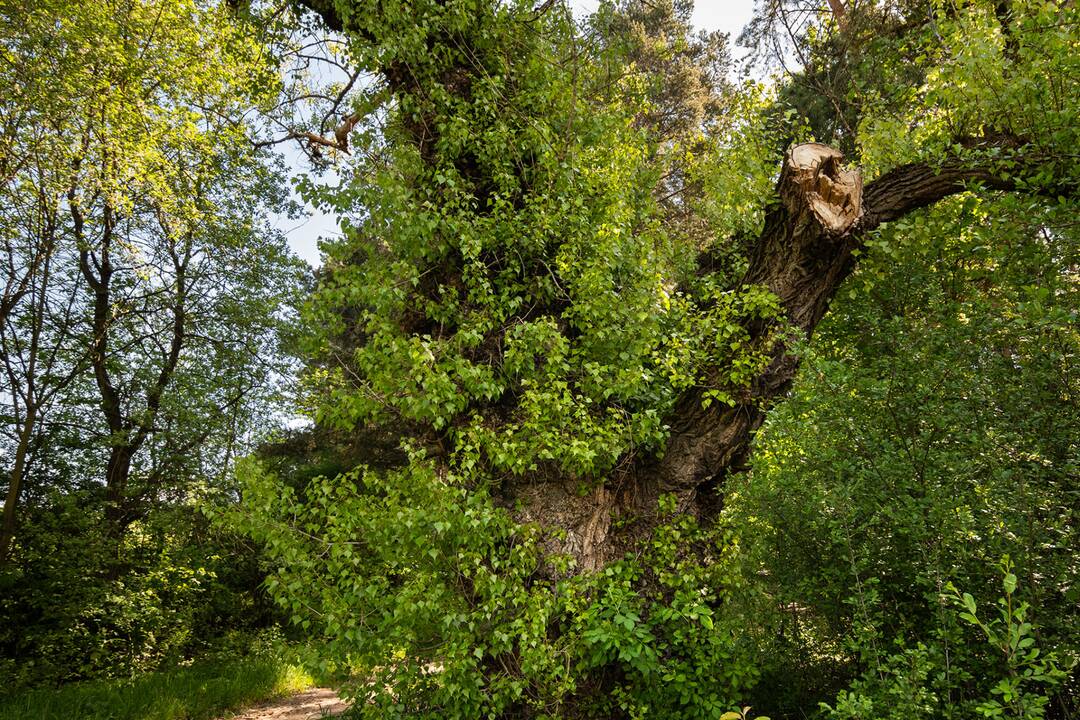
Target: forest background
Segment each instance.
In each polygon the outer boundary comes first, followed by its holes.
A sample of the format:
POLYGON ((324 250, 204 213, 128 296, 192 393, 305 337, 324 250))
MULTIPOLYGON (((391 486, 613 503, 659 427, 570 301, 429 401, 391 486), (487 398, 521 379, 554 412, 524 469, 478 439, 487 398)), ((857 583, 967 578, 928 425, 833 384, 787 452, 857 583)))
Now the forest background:
POLYGON ((190 708, 117 710, 118 689, 191 667, 194 688, 222 675, 259 689, 222 698, 202 713, 299 684, 293 664, 340 686, 358 717, 647 718, 1075 718, 1080 711, 1080 439, 1077 204, 1080 185, 1080 8, 1066 0, 759 1, 740 37, 694 30, 690 3, 627 0, 576 13, 568 4, 470 0, 243 2, 132 0, 17 2, 0 0, 0 189, 3 526, 0 530, 0 673, 11 718, 53 701, 59 718, 84 700, 86 717, 196 717, 190 708), (306 234, 326 234, 317 271, 291 251, 282 228, 295 221, 306 234))

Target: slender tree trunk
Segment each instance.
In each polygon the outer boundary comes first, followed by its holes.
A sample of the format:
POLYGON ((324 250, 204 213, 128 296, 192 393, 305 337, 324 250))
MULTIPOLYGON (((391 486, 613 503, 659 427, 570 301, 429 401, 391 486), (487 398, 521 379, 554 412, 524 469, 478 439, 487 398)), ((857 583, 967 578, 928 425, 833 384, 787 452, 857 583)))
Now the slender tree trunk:
MULTIPOLYGON (((45 322, 52 253, 55 246, 55 236, 49 231, 41 253, 35 255, 33 271, 36 275, 40 263, 41 273, 37 285, 33 290, 30 310, 31 324, 30 339, 24 379, 25 383, 23 395, 24 415, 17 444, 14 462, 9 479, 9 487, 5 501, 2 527, 0 531, 0 568, 7 564, 16 529, 16 512, 32 440, 36 431, 37 420, 42 407, 43 394, 39 388, 37 375, 43 330, 45 322)), ((5 366, 12 384, 11 393, 16 394, 16 372, 11 364, 5 358, 5 366)), ((24 287, 31 287, 33 278, 29 273, 24 287)), ((46 373, 51 366, 51 362, 46 362, 46 373)), ((6 323, 8 317, 2 317, 0 321, 6 323)))
MULTIPOLYGON (((142 448, 153 429, 163 396, 173 379, 186 338, 188 282, 187 265, 190 260, 190 248, 181 255, 174 246, 168 250, 176 272, 172 324, 168 351, 163 357, 155 382, 146 390, 144 411, 135 420, 124 411, 120 390, 114 385, 108 365, 112 305, 111 300, 111 286, 113 271, 109 256, 113 226, 112 209, 105 207, 105 234, 101 244, 100 259, 93 263, 89 252, 83 251, 80 258, 80 268, 93 293, 93 335, 91 359, 103 411, 113 441, 106 469, 106 519, 111 534, 120 540, 132 518, 128 488, 133 459, 142 448)), ((76 213, 77 231, 81 231, 81 214, 76 213)), ((73 211, 79 207, 73 203, 73 211)))
POLYGON ((126 491, 130 475, 132 459, 137 448, 133 448, 128 444, 113 446, 110 451, 106 471, 106 501, 105 516, 111 533, 120 536, 127 524, 128 512, 126 491))
POLYGON ((0 567, 6 566, 9 561, 10 550, 16 531, 16 511, 30 446, 37 420, 37 408, 33 405, 26 407, 26 413, 16 449, 14 461, 9 480, 9 486, 4 505, 2 529, 0 527, 0 567))
MULTIPOLYGON (((2 365, 8 377, 14 413, 18 416, 18 397, 22 399, 23 412, 0 530, 0 568, 8 563, 17 525, 17 509, 32 445, 39 421, 52 398, 72 381, 78 372, 75 368, 65 374, 55 372, 57 356, 62 342, 73 326, 69 316, 64 316, 60 323, 53 326, 57 333, 50 348, 42 348, 47 325, 57 317, 50 318, 49 305, 53 257, 56 247, 56 227, 52 214, 46 210, 42 213, 45 219, 28 268, 18 283, 17 292, 9 293, 6 287, 4 302, 0 304, 0 352, 4 353, 2 365), (22 348, 14 340, 24 329, 24 321, 29 321, 29 342, 23 362, 15 362, 7 353, 10 347, 15 355, 22 355, 22 348), (28 314, 8 325, 10 316, 19 301, 28 294, 30 298, 28 314), (7 343, 9 333, 13 343, 7 343)), ((42 202, 43 210, 49 203, 42 202)))

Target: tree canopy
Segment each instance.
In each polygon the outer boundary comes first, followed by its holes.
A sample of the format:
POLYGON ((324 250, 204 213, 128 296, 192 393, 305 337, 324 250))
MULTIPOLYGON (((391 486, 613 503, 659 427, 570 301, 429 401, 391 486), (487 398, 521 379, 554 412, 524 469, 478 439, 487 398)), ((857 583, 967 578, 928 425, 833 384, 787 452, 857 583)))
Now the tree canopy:
POLYGON ((1 326, 4 467, 8 480, 0 545, 5 619, 1 639, 13 676, 63 679, 102 671, 120 674, 149 665, 191 641, 190 615, 196 615, 200 577, 214 551, 206 545, 182 559, 170 557, 198 547, 198 497, 228 491, 233 459, 252 450, 280 401, 279 383, 289 364, 279 351, 278 327, 305 274, 269 221, 271 211, 288 209, 279 162, 254 146, 258 128, 248 115, 277 99, 276 67, 263 56, 263 45, 223 7, 194 2, 58 2, 0 4, 3 76, 0 82, 0 191, 4 281, 1 326), (119 660, 101 649, 112 645, 127 659, 119 660), (81 588, 63 600, 64 585, 81 588))
MULTIPOLYGON (((1077 707, 1080 627, 1077 207, 1080 202, 1080 8, 1064 0, 761 1, 740 39, 748 58, 736 64, 729 36, 693 30, 685 0, 613 0, 583 18, 566 2, 462 0, 297 0, 285 3, 136 0, 87 6, 56 1, 27 16, 4 9, 6 63, 15 68, 2 109, 7 275, 3 319, 11 464, 3 551, 9 580, 42 572, 50 527, 73 498, 93 497, 103 584, 200 571, 169 559, 173 548, 205 547, 166 530, 173 517, 211 505, 218 549, 251 537, 261 550, 235 555, 245 577, 257 563, 283 620, 316 643, 315 662, 344 677, 356 717, 389 718, 1074 718, 1077 707), (288 206, 279 147, 303 150, 312 170, 295 182, 305 200, 339 217, 342 236, 322 242, 323 262, 293 317, 288 308, 301 279, 268 219, 288 206), (290 403, 277 390, 294 357, 301 367, 290 403), (15 527, 20 498, 31 503, 24 531, 15 527)), ((44 604, 26 593, 4 612, 29 618, 44 604)))
MULTIPOLYGON (((814 487, 804 457, 817 435, 786 414, 799 449, 754 460, 750 442, 773 407, 791 392, 811 337, 843 288, 875 287, 928 243, 996 285, 1002 241, 1056 279, 1037 296, 1063 302, 1075 292, 1073 218, 1077 196, 1074 6, 1067 3, 863 3, 812 11, 767 2, 746 36, 761 49, 783 26, 803 68, 774 88, 725 80, 723 45, 690 32, 686 5, 605 4, 582 26, 563 5, 466 1, 413 3, 303 2, 349 40, 349 61, 376 78, 356 100, 349 178, 339 186, 309 191, 345 216, 345 239, 329 246, 319 285, 306 307, 308 400, 316 424, 354 444, 394 436, 402 453, 296 484, 267 467, 246 466, 246 506, 278 561, 270 586, 280 602, 326 637, 338 661, 354 655, 375 669, 371 716, 715 717, 761 685, 761 619, 726 612, 749 592, 780 594, 754 578, 772 566, 735 568, 737 548, 789 542, 780 512, 814 487), (754 462, 753 492, 732 493, 732 479, 754 462), (950 237, 984 237, 973 259, 950 237), (787 482, 793 487, 784 502, 764 500, 787 482)), ((970 318, 976 304, 992 317, 1007 311, 960 275, 955 296, 937 307, 959 335, 934 335, 939 344, 975 331, 994 358, 993 331, 970 318)), ((892 495, 882 483, 850 510, 863 518, 873 498, 902 506, 921 483, 892 495)), ((1075 429, 1057 428, 1052 463, 1075 463, 1075 429)), ((914 433, 961 432, 942 416, 911 418, 914 433)), ((951 581, 974 581, 938 555, 936 599, 951 581)), ((964 707, 954 677, 927 707, 964 707)), ((1043 497, 1056 508, 1075 490, 1075 472, 1061 469, 1062 494, 1043 497)), ((912 362, 921 341, 913 336, 891 368, 912 362)), ((1065 381, 1053 397, 1071 409, 1075 390, 1065 381)), ((1072 349, 1055 354, 1057 371, 1069 377, 1072 349)), ((1000 557, 982 558, 980 579, 994 575, 1000 557)), ((851 324, 890 322, 864 308, 851 324)), ((828 612, 798 607, 809 623, 825 622, 828 612)), ((1031 659, 1040 683, 1061 679, 1031 659)), ((853 698, 835 713, 870 713, 853 698)), ((813 638, 819 653, 845 631, 813 638)), ((892 666, 878 649, 878 686, 892 666)), ((858 555, 839 570, 862 577, 858 555)), ((1020 547, 1005 543, 992 551, 1021 557, 1020 547)), ((1030 516, 993 516, 1015 528, 1030 516)), ((989 424, 969 418, 972 433, 991 432, 989 424)))

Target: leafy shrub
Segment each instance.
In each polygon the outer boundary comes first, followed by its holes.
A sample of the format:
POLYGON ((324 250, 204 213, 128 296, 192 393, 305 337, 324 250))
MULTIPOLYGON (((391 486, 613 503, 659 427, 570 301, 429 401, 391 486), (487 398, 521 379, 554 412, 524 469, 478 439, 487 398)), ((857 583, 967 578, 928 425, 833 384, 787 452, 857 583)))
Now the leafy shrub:
POLYGON ((266 585, 293 622, 326 641, 321 653, 327 668, 360 665, 374 671, 353 689, 360 717, 467 718, 530 714, 545 717, 631 717, 714 718, 731 709, 755 677, 740 630, 715 619, 727 593, 723 563, 702 561, 723 556, 724 540, 665 503, 671 519, 653 535, 643 556, 612 563, 599 572, 570 576, 568 558, 544 556, 543 536, 537 527, 516 525, 480 491, 468 491, 422 464, 385 473, 360 469, 333 477, 316 478, 299 493, 252 461, 242 468, 245 502, 236 520, 267 546, 273 569, 266 585))
POLYGON ((1044 718, 1053 693, 1067 676, 1054 652, 1043 653, 1036 645, 1035 629, 1027 619, 1030 605, 1017 600, 1017 578, 1007 557, 1003 562, 1003 596, 998 599, 999 613, 997 618, 985 621, 977 616, 977 603, 970 593, 961 593, 950 584, 945 595, 959 610, 958 617, 979 630, 988 645, 980 646, 976 638, 967 638, 964 645, 954 646, 952 659, 949 645, 941 638, 930 647, 920 642, 913 648, 901 648, 881 659, 877 666, 868 670, 846 690, 839 692, 834 705, 821 703, 828 720, 899 720, 918 717, 961 717, 1014 718, 1018 720, 1040 720, 1044 718), (976 676, 963 668, 983 665, 974 659, 987 649, 1001 661, 1003 677, 989 689, 989 698, 979 701, 976 695, 965 696, 964 689, 970 688, 976 676))
POLYGON ((84 498, 70 497, 39 511, 24 523, 20 537, 21 550, 16 563, 0 576, 0 656, 16 686, 99 678, 125 678, 209 652, 229 630, 245 645, 251 632, 273 621, 271 609, 262 602, 257 588, 262 578, 255 553, 235 538, 212 528, 195 508, 181 507, 157 510, 130 527, 120 543, 106 532, 99 513, 86 512, 91 503, 84 498))
MULTIPOLYGON (((1002 657, 972 635, 943 598, 949 583, 968 590, 979 607, 994 604, 998 560, 1007 555, 1028 597, 1027 621, 1037 626, 1042 653, 1056 652, 1066 668, 1080 655, 1080 589, 1077 444, 1080 428, 1074 287, 1064 281, 1063 258, 1043 244, 1008 200, 997 201, 993 211, 1011 221, 982 226, 983 203, 966 197, 880 234, 875 249, 804 353, 804 367, 792 399, 774 410, 757 440, 752 472, 731 482, 725 515, 738 537, 744 579, 753 589, 731 606, 756 633, 762 679, 751 700, 794 714, 823 700, 849 716, 868 716, 867 699, 873 700, 873 716, 979 717, 976 709, 1000 678, 1002 657), (1030 277, 1044 277, 1044 286, 1031 286, 1030 277), (994 268, 994 283, 985 282, 987 267, 994 268)), ((1050 695, 1049 717, 1075 714, 1078 680, 1075 670, 1050 695)))

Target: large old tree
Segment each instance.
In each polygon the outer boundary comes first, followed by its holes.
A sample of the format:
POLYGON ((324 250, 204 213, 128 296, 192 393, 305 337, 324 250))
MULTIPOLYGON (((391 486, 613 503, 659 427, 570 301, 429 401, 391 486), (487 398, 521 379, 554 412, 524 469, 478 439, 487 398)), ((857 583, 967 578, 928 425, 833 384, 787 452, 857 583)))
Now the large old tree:
POLYGON ((359 456, 366 465, 314 483, 284 483, 251 467, 247 494, 256 532, 268 535, 282 563, 272 586, 300 623, 317 622, 343 657, 356 654, 381 668, 373 707, 416 713, 523 716, 638 712, 650 702, 688 707, 708 717, 749 682, 728 664, 737 643, 720 631, 687 638, 664 618, 707 618, 724 593, 714 569, 723 551, 702 530, 723 505, 725 477, 742 469, 769 407, 788 393, 800 365, 796 347, 813 332, 878 229, 960 193, 1022 193, 1035 213, 1076 200, 1074 10, 1071 3, 969 3, 937 9, 921 3, 834 4, 801 36, 805 78, 829 77, 835 86, 808 86, 821 102, 801 108, 861 155, 851 160, 781 118, 764 89, 726 85, 723 39, 688 35, 688 8, 636 3, 602 8, 582 30, 563 6, 462 0, 414 2, 305 0, 303 4, 350 40, 349 62, 373 76, 334 136, 306 135, 312 142, 357 154, 347 183, 311 193, 343 214, 347 238, 328 249, 322 282, 310 305, 309 382, 314 420, 346 445, 402 449, 359 456), (878 63, 879 84, 842 87, 856 62, 878 63), (660 677, 677 688, 674 700, 642 690, 660 677), (1017 112, 1035 103, 1047 108, 1041 117, 1017 112))

